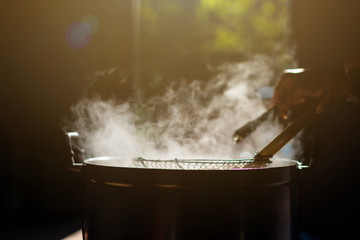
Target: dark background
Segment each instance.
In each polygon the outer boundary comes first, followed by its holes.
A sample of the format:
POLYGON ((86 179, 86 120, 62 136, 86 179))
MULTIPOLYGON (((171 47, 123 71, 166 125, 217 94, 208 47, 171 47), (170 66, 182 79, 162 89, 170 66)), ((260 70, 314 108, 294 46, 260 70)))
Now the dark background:
MULTIPOLYGON (((321 239, 352 239, 356 234, 356 229, 359 225, 359 180, 358 176, 359 162, 359 157, 356 153, 359 146, 358 137, 360 133, 359 123, 360 117, 360 110, 358 105, 347 103, 338 103, 334 108, 319 117, 305 130, 303 137, 303 144, 308 146, 308 150, 303 153, 313 155, 314 162, 309 171, 304 171, 301 176, 299 197, 300 209, 300 225, 304 232, 321 239), (316 150, 310 150, 309 143, 315 146, 316 150)), ((360 2, 351 0, 337 1, 307 0, 303 1, 292 1, 292 21, 295 39, 297 43, 297 57, 300 67, 317 67, 342 66, 344 60, 349 58, 359 52, 360 46, 360 33, 359 16, 360 2)))
POLYGON ((0 83, 0 194, 0 219, 1 223, 0 236, 14 233, 20 239, 59 239, 81 227, 82 195, 83 186, 81 177, 68 171, 70 164, 69 152, 63 129, 63 119, 68 113, 71 105, 77 101, 91 84, 91 77, 95 71, 111 69, 115 66, 122 71, 119 75, 128 73, 131 64, 130 1, 124 1, 9 1, 0 1, 0 50, 1 54, 0 63, 1 78, 0 83), (66 30, 71 23, 78 21, 86 14, 96 15, 102 28, 93 36, 89 44, 83 49, 72 49, 65 40, 66 30))
MULTIPOLYGON (((67 169, 70 163, 68 151, 62 128, 64 117, 68 114, 70 106, 83 96, 84 89, 96 88, 98 92, 108 94, 109 89, 117 88, 116 95, 122 98, 128 98, 134 85, 131 75, 134 62, 131 17, 131 1, 66 1, 0 1, 0 77, 0 189, 1 193, 0 210, 1 232, 6 233, 16 229, 28 232, 50 224, 49 218, 60 224, 66 222, 70 232, 81 226, 82 178, 75 174, 70 173, 67 169), (96 16, 100 23, 99 29, 85 49, 71 49, 65 40, 65 32, 69 25, 89 13, 96 16), (103 83, 95 83, 91 81, 94 72, 111 69, 116 67, 115 75, 103 83), (120 81, 124 76, 129 77, 127 82, 120 81)), ((360 162, 356 153, 358 146, 356 138, 360 133, 358 129, 359 107, 347 103, 340 112, 328 113, 311 131, 323 139, 319 155, 320 165, 306 177, 310 182, 304 182, 304 191, 312 193, 305 199, 304 226, 315 234, 322 234, 320 230, 313 227, 321 224, 335 226, 344 220, 352 220, 359 208, 350 209, 357 199, 351 196, 356 193, 356 174, 357 166, 354 162, 360 162), (350 206, 344 210, 328 211, 347 204, 350 206), (326 172, 321 171, 323 165, 330 166, 326 172), (322 204, 330 199, 334 200, 331 204, 322 204), (348 175, 346 182, 338 181, 348 175), (310 185, 317 181, 316 187, 310 185), (341 192, 345 185, 347 190, 341 192)), ((358 51, 360 46, 359 1, 353 0, 292 0, 290 5, 292 37, 297 46, 296 55, 300 67, 341 66, 344 59, 358 51)), ((186 56, 178 66, 184 63, 183 72, 176 68, 171 72, 173 77, 183 77, 184 72, 192 73, 191 77, 206 78, 209 74, 206 69, 204 61, 194 58, 190 53, 189 57, 192 68, 186 68, 186 56)), ((231 59, 235 61, 243 59, 243 54, 227 52, 219 55, 212 55, 212 59, 231 59)), ((284 63, 282 67, 290 67, 284 63)))

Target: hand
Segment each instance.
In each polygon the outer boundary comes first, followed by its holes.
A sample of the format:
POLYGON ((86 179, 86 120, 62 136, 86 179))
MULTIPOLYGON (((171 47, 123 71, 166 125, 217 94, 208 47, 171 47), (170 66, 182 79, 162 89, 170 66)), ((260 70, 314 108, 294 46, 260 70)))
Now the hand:
POLYGON ((319 104, 317 108, 317 113, 321 113, 325 111, 337 102, 340 101, 345 101, 360 104, 360 68, 352 68, 348 70, 346 75, 343 80, 331 87, 325 92, 324 96, 319 104))
POLYGON ((275 89, 271 105, 277 107, 278 112, 283 119, 287 119, 288 111, 292 106, 300 104, 311 98, 318 98, 322 97, 326 94, 331 102, 326 102, 326 104, 321 106, 326 107, 334 100, 330 97, 328 89, 345 76, 344 70, 340 68, 339 69, 333 68, 322 68, 320 69, 293 69, 285 70, 280 79, 280 80, 275 89))

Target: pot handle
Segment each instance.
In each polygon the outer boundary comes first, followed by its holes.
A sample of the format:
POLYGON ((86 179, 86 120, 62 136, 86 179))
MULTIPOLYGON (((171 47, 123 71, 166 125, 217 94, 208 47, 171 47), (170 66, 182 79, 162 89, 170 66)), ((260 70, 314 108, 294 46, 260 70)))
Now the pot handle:
POLYGON ((84 157, 84 149, 80 148, 79 145, 80 136, 78 132, 67 132, 66 135, 68 140, 68 144, 70 148, 71 158, 71 167, 68 169, 71 171, 78 172, 82 172, 84 157))
POLYGON ((307 136, 306 137, 303 141, 304 141, 303 146, 303 151, 301 155, 299 156, 301 163, 301 168, 308 168, 312 166, 318 157, 318 151, 320 143, 320 142, 319 138, 315 135, 312 134, 307 136))

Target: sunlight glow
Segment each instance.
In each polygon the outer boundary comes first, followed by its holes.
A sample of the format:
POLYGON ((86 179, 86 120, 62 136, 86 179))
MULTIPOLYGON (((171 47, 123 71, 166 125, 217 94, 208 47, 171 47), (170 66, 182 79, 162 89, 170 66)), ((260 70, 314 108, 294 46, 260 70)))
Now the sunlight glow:
POLYGON ((306 70, 303 68, 295 68, 293 69, 287 69, 283 72, 288 73, 294 73, 294 74, 303 72, 306 70))

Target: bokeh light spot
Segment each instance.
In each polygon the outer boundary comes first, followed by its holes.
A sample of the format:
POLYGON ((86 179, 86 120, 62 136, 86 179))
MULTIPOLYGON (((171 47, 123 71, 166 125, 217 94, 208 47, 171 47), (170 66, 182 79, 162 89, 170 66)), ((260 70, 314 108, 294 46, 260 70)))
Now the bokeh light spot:
POLYGON ((81 18, 80 23, 82 23, 83 26, 85 31, 87 31, 88 34, 92 35, 96 32, 97 32, 99 25, 98 21, 96 17, 92 15, 86 15, 81 18))
POLYGON ((89 34, 87 34, 86 27, 83 23, 77 22, 73 22, 75 23, 70 24, 66 32, 66 40, 67 42, 72 48, 77 49, 81 49, 88 45, 89 41, 90 43, 91 35, 89 34))

